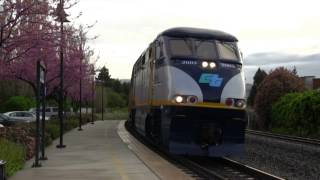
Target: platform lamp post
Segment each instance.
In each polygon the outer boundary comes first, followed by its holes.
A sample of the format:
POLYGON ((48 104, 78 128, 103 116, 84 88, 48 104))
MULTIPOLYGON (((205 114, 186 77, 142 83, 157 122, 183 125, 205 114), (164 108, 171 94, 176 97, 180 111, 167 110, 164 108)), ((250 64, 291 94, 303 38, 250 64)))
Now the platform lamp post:
POLYGON ((79 126, 78 131, 82 131, 83 130, 82 127, 82 56, 80 59, 80 83, 79 92, 80 90, 79 94, 80 92, 79 97, 79 104, 80 108, 79 111, 80 109, 79 114, 79 126))
POLYGON ((64 148, 67 146, 63 144, 63 123, 64 117, 63 110, 64 96, 63 98, 64 80, 64 56, 63 52, 64 50, 63 46, 64 48, 63 42, 64 44, 64 28, 63 24, 66 22, 70 22, 71 21, 67 20, 67 16, 68 16, 64 10, 64 0, 60 0, 60 1, 57 6, 56 11, 56 17, 57 15, 56 21, 60 22, 60 36, 61 34, 60 41, 60 80, 59 99, 59 117, 60 131, 60 135, 59 144, 55 147, 60 148, 64 148))
POLYGON ((95 91, 94 93, 95 89, 95 73, 94 68, 93 66, 92 73, 92 79, 93 77, 92 82, 92 95, 91 93, 92 99, 92 103, 91 116, 92 114, 91 120, 91 124, 94 124, 94 104, 95 100, 94 102, 95 96, 95 91))

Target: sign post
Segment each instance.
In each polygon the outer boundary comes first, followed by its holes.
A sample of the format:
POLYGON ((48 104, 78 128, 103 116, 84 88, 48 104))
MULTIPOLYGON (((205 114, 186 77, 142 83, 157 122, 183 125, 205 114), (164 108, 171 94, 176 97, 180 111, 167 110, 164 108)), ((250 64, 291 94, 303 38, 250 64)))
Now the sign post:
POLYGON ((42 111, 41 128, 41 155, 40 160, 48 160, 48 159, 45 155, 45 123, 46 101, 46 89, 45 78, 46 72, 44 68, 43 71, 43 78, 41 83, 41 77, 40 75, 41 88, 41 92, 42 108, 41 107, 42 111))
POLYGON ((0 180, 5 180, 6 179, 5 172, 5 168, 6 162, 4 160, 0 160, 0 180))
MULTIPOLYGON (((36 134, 35 140, 36 138, 35 147, 35 161, 32 167, 41 167, 41 163, 39 161, 40 140, 40 106, 41 88, 41 84, 44 84, 45 80, 45 69, 43 65, 42 65, 39 60, 37 63, 37 69, 36 80, 37 84, 36 103, 36 134)), ((44 136, 42 136, 42 139, 44 139, 44 136)))

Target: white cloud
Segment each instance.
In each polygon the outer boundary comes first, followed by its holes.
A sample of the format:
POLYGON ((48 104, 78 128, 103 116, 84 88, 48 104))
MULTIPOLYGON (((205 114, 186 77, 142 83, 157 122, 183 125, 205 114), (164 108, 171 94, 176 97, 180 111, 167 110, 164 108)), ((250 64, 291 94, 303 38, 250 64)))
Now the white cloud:
POLYGON ((275 52, 290 53, 303 55, 320 52, 320 11, 318 10, 319 4, 317 0, 299 1, 283 1, 275 0, 263 1, 249 0, 237 1, 227 0, 223 1, 213 0, 201 0, 197 1, 185 0, 164 0, 160 1, 144 0, 81 0, 77 6, 70 13, 76 15, 80 10, 83 11, 83 15, 77 22, 91 24, 97 20, 98 24, 92 29, 91 34, 96 34, 100 35, 98 40, 91 44, 101 56, 98 65, 107 65, 113 77, 122 78, 130 78, 132 66, 140 54, 157 35, 160 32, 168 28, 178 26, 188 26, 222 30, 234 34, 240 41, 240 45, 242 50, 246 56, 256 53, 269 52, 275 52))
POLYGON ((296 67, 299 76, 316 76, 320 77, 320 73, 319 69, 320 65, 320 54, 314 54, 305 56, 301 55, 285 54, 277 52, 270 52, 266 53, 253 54, 249 56, 244 59, 244 67, 246 79, 247 82, 252 83, 253 81, 253 77, 258 68, 264 69, 267 72, 278 67, 285 67, 289 69, 296 67))

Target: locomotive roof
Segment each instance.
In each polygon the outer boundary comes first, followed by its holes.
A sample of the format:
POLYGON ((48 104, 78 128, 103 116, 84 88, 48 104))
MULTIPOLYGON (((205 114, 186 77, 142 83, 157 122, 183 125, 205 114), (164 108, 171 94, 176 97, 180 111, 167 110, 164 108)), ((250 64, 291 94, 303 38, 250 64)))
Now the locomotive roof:
POLYGON ((176 27, 178 28, 174 28, 168 29, 159 34, 158 36, 180 37, 184 38, 185 37, 190 37, 204 39, 215 39, 219 40, 230 41, 234 42, 238 41, 236 37, 230 34, 226 33, 222 31, 216 30, 202 29, 198 28, 182 27, 176 27))

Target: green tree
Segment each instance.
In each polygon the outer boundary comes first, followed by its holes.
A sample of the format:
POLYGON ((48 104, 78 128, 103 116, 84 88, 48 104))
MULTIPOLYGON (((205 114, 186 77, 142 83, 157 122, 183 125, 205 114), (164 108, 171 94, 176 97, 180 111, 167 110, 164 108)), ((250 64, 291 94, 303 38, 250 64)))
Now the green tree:
POLYGON ((121 82, 117 79, 112 79, 112 81, 111 88, 116 92, 122 93, 123 91, 122 90, 122 86, 121 82))
POLYGON ((295 65, 292 71, 293 74, 298 75, 297 70, 295 65))
POLYGON ((254 103, 254 108, 258 116, 258 122, 259 128, 268 130, 270 128, 271 116, 271 110, 272 106, 279 98, 288 93, 305 91, 304 82, 296 75, 291 71, 283 67, 279 67, 269 73, 264 79, 258 88, 254 103))
POLYGON ((22 111, 27 110, 35 106, 35 104, 34 100, 31 100, 30 98, 22 96, 14 96, 8 99, 4 104, 4 110, 7 111, 22 111))
POLYGON ((106 84, 104 85, 109 85, 111 80, 111 75, 110 77, 109 71, 104 65, 100 70, 99 75, 98 73, 98 77, 97 79, 104 82, 106 84))
MULTIPOLYGON (((128 104, 128 100, 130 85, 130 83, 123 83, 118 79, 112 79, 109 73, 109 71, 105 66, 101 69, 97 79, 104 82, 102 86, 107 87, 104 91, 104 99, 106 99, 105 103, 104 101, 104 106, 107 108, 120 108, 124 107, 128 104)), ((98 112, 102 109, 102 102, 100 102, 102 97, 102 92, 101 94, 102 87, 99 87, 97 91, 96 92, 96 106, 98 112)))
POLYGON ((107 107, 112 108, 121 108, 126 106, 125 101, 121 96, 119 93, 117 93, 110 89, 109 91, 108 89, 107 98, 107 107))
POLYGON ((259 86, 264 79, 267 75, 267 74, 263 69, 262 71, 259 67, 255 74, 253 80, 254 78, 254 82, 248 98, 248 105, 252 106, 254 105, 254 101, 256 96, 257 90, 259 86))
POLYGON ((122 84, 122 95, 125 100, 126 103, 124 104, 128 105, 129 94, 130 88, 130 83, 126 82, 125 82, 123 83, 122 84))

